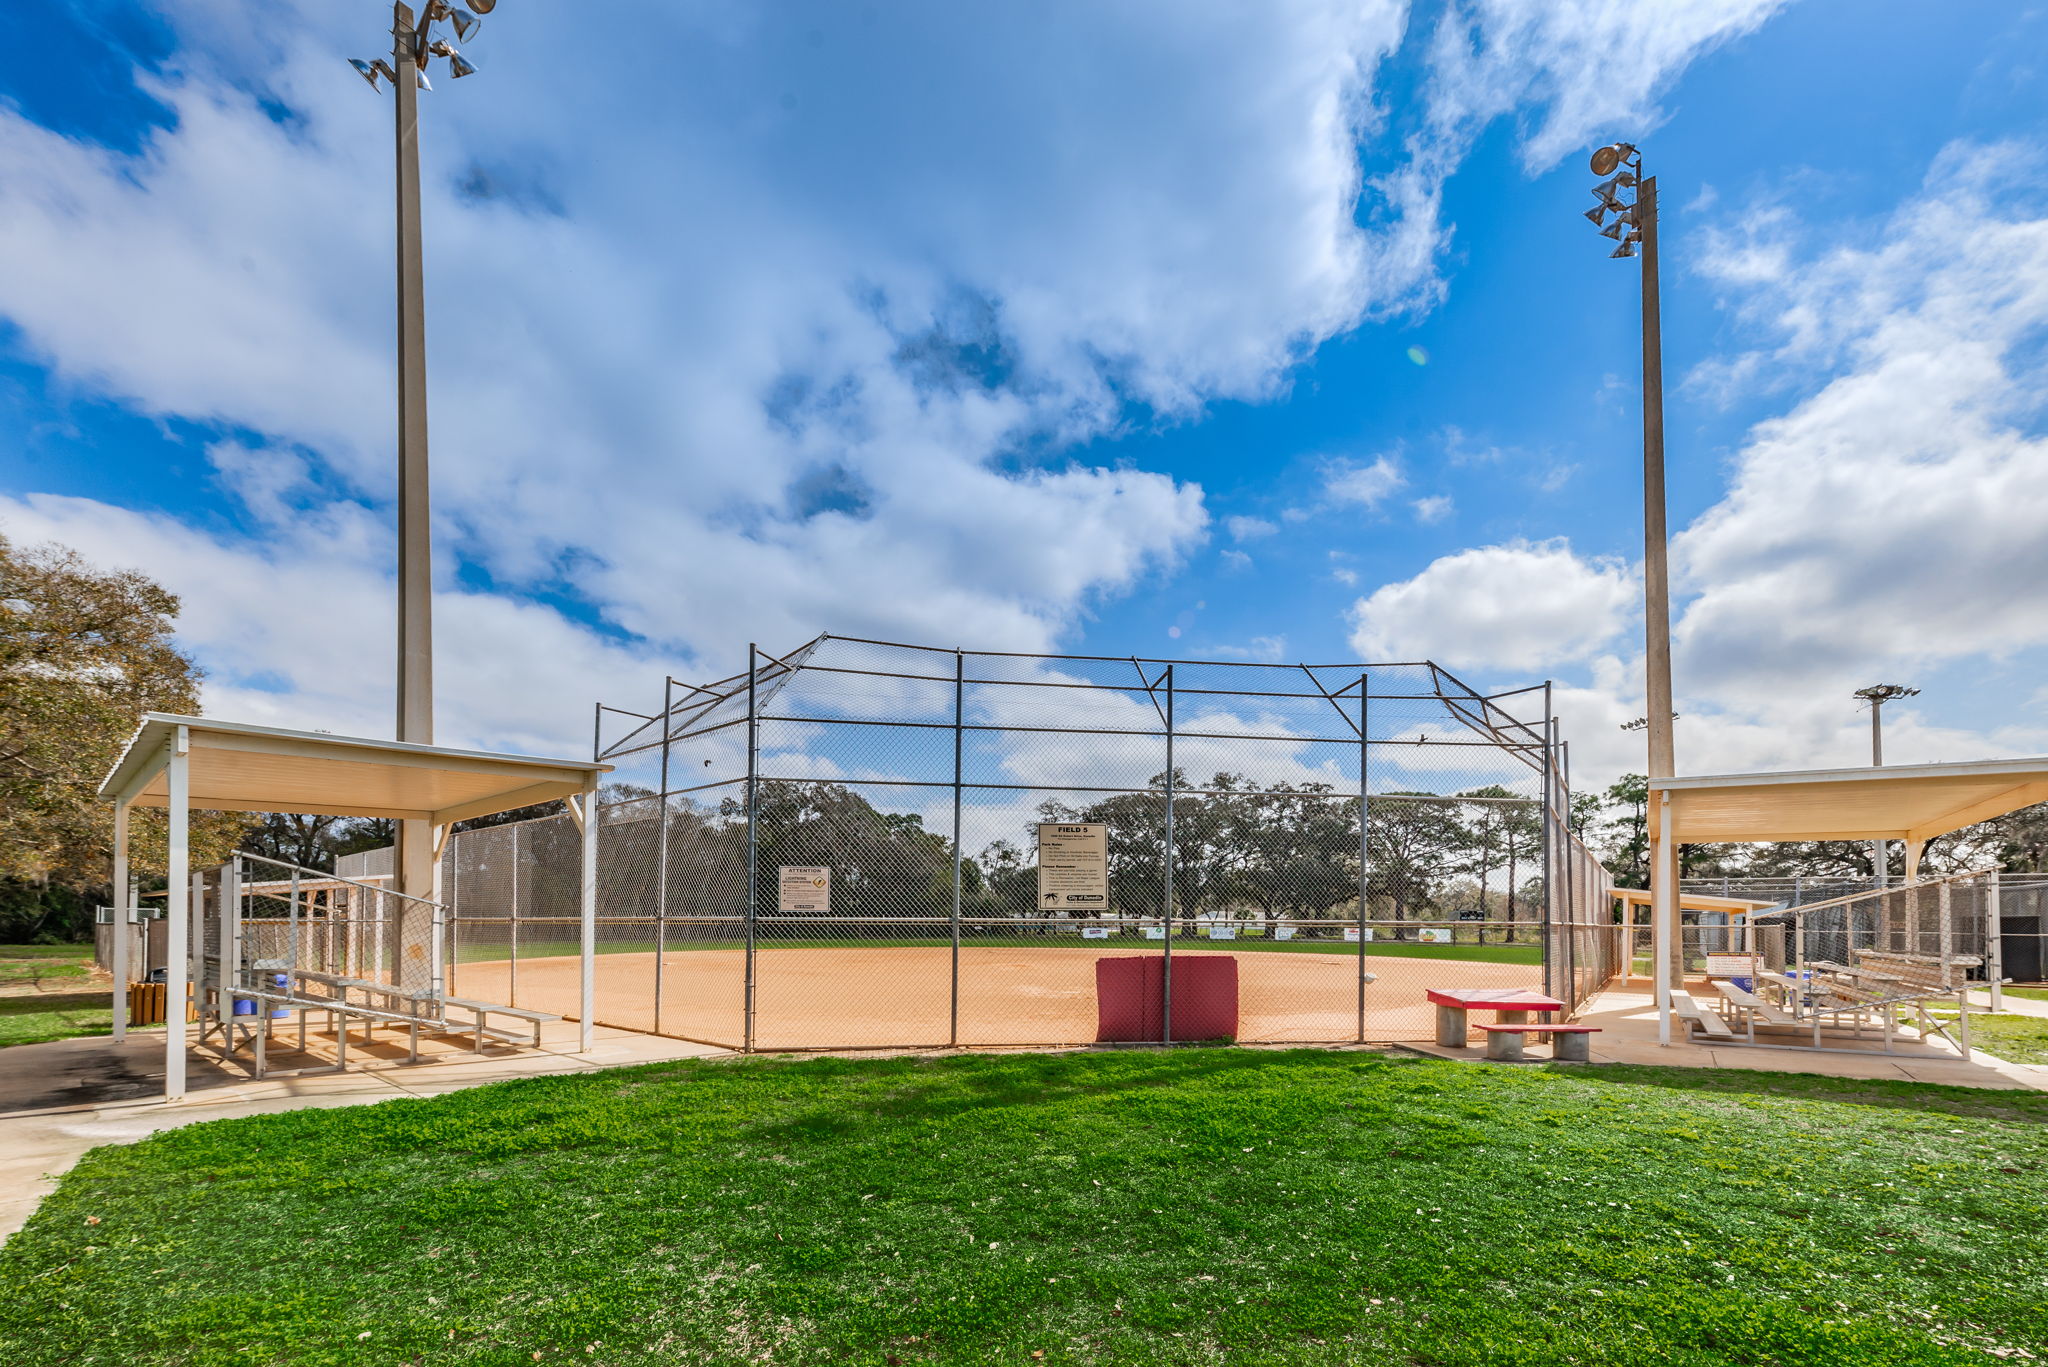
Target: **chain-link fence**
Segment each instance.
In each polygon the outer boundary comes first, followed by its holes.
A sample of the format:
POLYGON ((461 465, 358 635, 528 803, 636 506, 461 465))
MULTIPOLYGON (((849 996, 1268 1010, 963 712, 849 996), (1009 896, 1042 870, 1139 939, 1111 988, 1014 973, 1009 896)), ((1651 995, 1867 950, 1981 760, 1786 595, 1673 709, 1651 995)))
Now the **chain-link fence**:
MULTIPOLYGON (((1235 980, 1235 1039, 1331 1042, 1428 1037, 1432 986, 1547 987, 1575 1006, 1613 971, 1616 940, 1603 871, 1554 818, 1566 788, 1543 688, 1486 698, 1432 664, 1292 666, 974 653, 823 636, 785 658, 755 652, 748 672, 701 687, 668 680, 659 710, 601 709, 598 756, 619 766, 600 808, 596 1020, 746 1049, 1082 1044, 1107 1032, 1122 959, 1156 960, 1158 1037, 1185 1033, 1218 975, 1235 980)), ((576 1009, 578 837, 566 817, 467 831, 449 841, 441 893, 454 910, 449 973, 463 994, 572 1015, 576 1009)))

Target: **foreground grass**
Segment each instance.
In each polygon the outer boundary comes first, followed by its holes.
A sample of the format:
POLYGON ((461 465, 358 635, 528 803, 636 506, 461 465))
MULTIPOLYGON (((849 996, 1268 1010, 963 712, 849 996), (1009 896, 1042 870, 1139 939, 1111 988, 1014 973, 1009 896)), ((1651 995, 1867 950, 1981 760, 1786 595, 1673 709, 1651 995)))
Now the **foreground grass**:
POLYGON ((45 1364, 400 1364, 942 1363, 1687 1364, 1985 1364, 1999 1348, 2048 1353, 2048 1096, 1668 1069, 1517 1070, 1361 1053, 1201 1051, 683 1064, 505 1083, 432 1099, 200 1124, 88 1155, 0 1255, 0 1361, 45 1364))

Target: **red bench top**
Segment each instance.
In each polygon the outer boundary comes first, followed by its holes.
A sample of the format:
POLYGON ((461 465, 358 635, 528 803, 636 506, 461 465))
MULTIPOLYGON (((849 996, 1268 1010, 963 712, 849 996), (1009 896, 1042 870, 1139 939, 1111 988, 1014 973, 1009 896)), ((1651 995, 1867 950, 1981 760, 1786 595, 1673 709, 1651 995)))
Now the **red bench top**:
POLYGON ((1448 988, 1428 990, 1426 999, 1438 1005, 1468 1009, 1522 1010, 1543 1012, 1564 1010, 1563 1002, 1529 989, 1448 988))
POLYGON ((1479 1027, 1482 1031, 1492 1033, 1598 1033, 1603 1028, 1572 1024, 1549 1025, 1545 1024, 1510 1024, 1483 1024, 1479 1027))

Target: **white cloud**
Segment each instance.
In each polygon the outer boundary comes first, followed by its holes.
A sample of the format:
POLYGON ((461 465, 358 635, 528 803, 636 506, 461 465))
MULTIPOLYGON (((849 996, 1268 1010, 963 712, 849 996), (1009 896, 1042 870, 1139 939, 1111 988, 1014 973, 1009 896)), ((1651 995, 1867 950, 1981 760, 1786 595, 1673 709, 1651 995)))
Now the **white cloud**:
POLYGON ((1355 587, 1359 581, 1359 576, 1356 571, 1343 567, 1335 567, 1330 572, 1330 579, 1348 587, 1355 587))
POLYGON ((1224 519, 1224 525, 1231 538, 1240 543, 1271 536, 1279 530, 1277 524, 1267 520, 1250 516, 1234 515, 1224 519))
MULTIPOLYGON (((1029 648, 1053 644, 1101 600, 1179 562, 1208 531, 1201 489, 1152 471, 1009 463, 1022 438, 1054 451, 1113 427, 1130 399, 1182 418, 1217 398, 1270 399, 1302 356, 1349 327, 1436 298, 1437 191, 1488 112, 1468 108, 1405 169, 1362 180, 1357 140, 1375 119, 1377 65, 1402 42, 1404 5, 1306 0, 1281 12, 1226 3, 962 9, 631 5, 606 20, 635 39, 606 52, 606 80, 564 86, 555 57, 589 38, 580 12, 542 5, 492 23, 485 73, 428 97, 422 119, 437 530, 444 571, 457 556, 504 592, 454 595, 441 620, 445 709, 524 682, 531 696, 478 703, 475 740, 551 736, 614 674, 653 657, 678 670, 727 665, 739 642, 804 640, 820 629, 1029 648), (531 667, 508 634, 559 653, 531 667)), ((389 112, 335 57, 377 37, 343 6, 223 1, 164 9, 176 47, 149 87, 171 116, 132 156, 58 134, 0 108, 0 255, 34 267, 0 272, 0 310, 26 350, 76 392, 226 432, 210 452, 222 489, 241 499, 243 535, 109 506, 17 501, 8 514, 151 570, 187 595, 187 639, 219 676, 209 698, 305 719, 381 718, 391 432, 389 112), (331 583, 367 647, 345 670, 276 665, 284 689, 242 688, 270 647, 292 657, 282 626, 241 638, 210 625, 250 610, 241 584, 281 575, 308 605, 331 583), (284 555, 283 525, 316 529, 328 541, 284 555)), ((1552 95, 1557 28, 1488 4, 1472 12, 1483 62, 1552 106, 1542 137, 1583 120, 1552 95), (1505 53, 1532 34, 1532 76, 1505 53)), ((1696 23, 1604 26, 1649 44, 1638 57, 1650 84, 1749 19, 1725 2, 1696 23)), ((1400 486, 1384 460, 1349 472, 1339 496, 1371 506, 1400 486)))
POLYGON ((1627 567, 1612 561, 1582 559, 1562 539, 1535 543, 1520 541, 1466 550, 1438 559, 1410 580, 1384 585, 1353 605, 1351 643, 1364 659, 1436 660, 1454 669, 1526 671, 1579 661, 1621 632, 1635 601, 1634 581, 1627 567))
POLYGON ((1442 522, 1454 512, 1454 501, 1449 495, 1431 495, 1414 501, 1413 506, 1417 521, 1425 525, 1432 525, 1442 522))
POLYGON ((1323 474, 1323 494, 1332 502, 1374 508, 1406 483, 1406 479, 1392 458, 1383 454, 1368 464, 1342 459, 1331 460, 1325 464, 1323 474))
POLYGON ((1531 172, 1546 170, 1593 138, 1621 137, 1639 140, 1664 120, 1656 99, 1673 76, 1697 58, 1758 28, 1788 0, 1676 0, 1647 4, 1597 0, 1470 0, 1452 5, 1441 21, 1433 45, 1432 118, 1439 136, 1451 137, 1527 103, 1544 110, 1521 144, 1522 161, 1531 172))
POLYGON ((1832 378, 1786 413, 1757 425, 1737 456, 1728 496, 1675 538, 1674 561, 1682 587, 1694 595, 1676 631, 1687 675, 1727 696, 1766 699, 1787 689, 1838 688, 1852 678, 1979 654, 1996 657, 2048 642, 2048 604, 2029 587, 2047 581, 2048 441, 2027 427, 2048 403, 2037 347, 2048 318, 2048 210, 1998 199, 1995 186, 2038 181, 2043 163, 2011 148, 1949 148, 1925 193, 1899 208, 1872 246, 1828 250, 1769 283, 1745 308, 1775 330, 1779 344, 1758 353, 1764 371, 1821 370, 1832 378))
POLYGON ((1231 549, 1223 551, 1219 557, 1225 568, 1233 572, 1242 572, 1250 569, 1254 563, 1250 555, 1240 550, 1231 549))

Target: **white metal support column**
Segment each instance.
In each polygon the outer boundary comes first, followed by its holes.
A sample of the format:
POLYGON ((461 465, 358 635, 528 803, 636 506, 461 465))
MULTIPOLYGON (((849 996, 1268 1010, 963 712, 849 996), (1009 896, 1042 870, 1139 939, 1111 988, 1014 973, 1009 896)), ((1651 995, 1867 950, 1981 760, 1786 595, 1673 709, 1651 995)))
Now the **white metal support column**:
POLYGON ((580 938, 579 1025, 578 1052, 588 1053, 592 1046, 595 993, 594 969, 596 932, 598 835, 597 791, 594 785, 568 804, 577 821, 582 838, 582 854, 579 896, 580 938))
POLYGON ((166 1057, 164 1096, 166 1103, 180 1101, 186 1094, 187 1011, 190 944, 189 861, 189 730, 182 726, 177 727, 167 759, 167 813, 168 817, 166 915, 168 934, 165 977, 166 1057))
POLYGON ((113 853, 112 1015, 112 1039, 122 1041, 126 1036, 129 1016, 127 991, 129 980, 128 945, 133 902, 129 878, 129 802, 117 801, 114 814, 113 853))
POLYGON ((1658 1044, 1671 1044, 1673 969, 1674 958, 1679 952, 1677 906, 1677 847, 1673 844, 1669 793, 1659 790, 1655 814, 1655 836, 1651 845, 1651 871, 1654 993, 1658 1017, 1658 1044))

